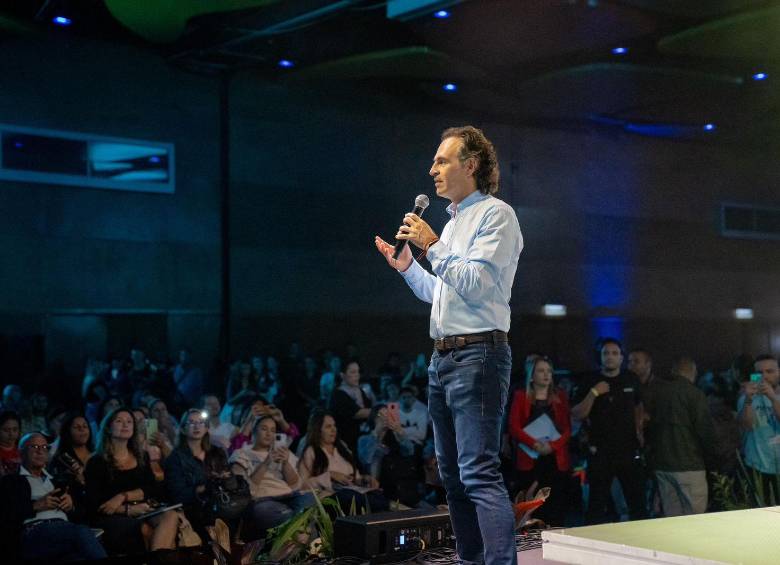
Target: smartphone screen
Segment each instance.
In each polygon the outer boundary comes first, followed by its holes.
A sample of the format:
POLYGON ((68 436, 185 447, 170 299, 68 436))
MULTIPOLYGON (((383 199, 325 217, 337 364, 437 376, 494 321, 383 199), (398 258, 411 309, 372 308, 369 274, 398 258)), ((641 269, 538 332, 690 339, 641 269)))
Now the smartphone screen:
POLYGON ((750 376, 750 381, 753 383, 760 383, 762 380, 762 374, 760 373, 752 373, 750 376))
POLYGON ((285 434, 281 433, 277 433, 276 435, 275 433, 275 446, 278 447, 287 447, 288 445, 288 436, 285 434))
POLYGON ((395 402, 389 402, 387 405, 389 419, 393 422, 398 423, 400 422, 400 407, 399 403, 395 402))
POLYGON ((158 432, 158 423, 157 419, 153 418, 148 418, 150 419, 146 419, 146 434, 147 438, 151 438, 154 434, 158 432))

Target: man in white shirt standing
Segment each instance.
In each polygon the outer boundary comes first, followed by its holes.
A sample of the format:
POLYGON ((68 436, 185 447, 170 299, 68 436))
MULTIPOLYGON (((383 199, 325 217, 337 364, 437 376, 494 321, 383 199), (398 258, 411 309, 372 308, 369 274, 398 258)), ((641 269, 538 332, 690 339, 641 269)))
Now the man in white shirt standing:
POLYGON ((432 419, 438 465, 445 488, 460 561, 467 565, 506 565, 516 563, 512 506, 499 471, 499 453, 502 415, 506 404, 511 368, 511 351, 508 344, 511 289, 524 240, 513 208, 493 196, 498 190, 498 163, 492 143, 477 128, 467 126, 445 130, 429 173, 434 179, 437 195, 452 201, 447 210, 451 218, 439 237, 418 215, 407 214, 395 238, 408 241, 422 250, 421 257, 427 255, 433 274, 423 269, 406 246, 397 259, 392 259, 394 247, 376 236, 375 244, 390 266, 399 271, 417 297, 432 304, 430 330, 434 345, 429 371, 429 411, 432 419))

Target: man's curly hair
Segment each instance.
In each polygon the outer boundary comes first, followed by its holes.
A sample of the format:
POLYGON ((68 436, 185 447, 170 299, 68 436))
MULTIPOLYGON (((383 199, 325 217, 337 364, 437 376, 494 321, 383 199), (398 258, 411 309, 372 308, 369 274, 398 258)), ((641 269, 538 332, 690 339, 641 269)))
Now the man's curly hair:
POLYGON ((463 144, 459 156, 461 164, 471 158, 477 159, 477 166, 475 177, 477 188, 481 193, 494 195, 498 192, 499 184, 499 167, 494 146, 486 137, 481 130, 472 126, 447 128, 442 134, 441 141, 454 136, 463 140, 463 144))

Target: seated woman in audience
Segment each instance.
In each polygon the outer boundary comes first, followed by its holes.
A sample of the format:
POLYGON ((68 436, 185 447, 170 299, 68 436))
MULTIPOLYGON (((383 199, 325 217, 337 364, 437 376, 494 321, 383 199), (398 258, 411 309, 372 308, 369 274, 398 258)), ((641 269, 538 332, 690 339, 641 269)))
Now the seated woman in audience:
POLYGON ((216 395, 210 394, 205 394, 201 400, 201 407, 208 415, 207 419, 209 438, 211 444, 219 447, 227 451, 229 448, 232 440, 238 432, 237 427, 228 422, 224 422, 220 420, 221 404, 219 399, 216 395))
POLYGON ((414 506, 420 501, 422 493, 422 460, 415 457, 415 445, 408 437, 397 418, 390 413, 386 405, 378 404, 372 410, 369 420, 369 432, 360 436, 358 443, 358 457, 362 468, 366 471, 384 487, 384 495, 390 500, 398 500, 408 506, 414 506))
POLYGON ((138 442, 141 449, 146 455, 153 473, 157 482, 162 482, 164 479, 163 461, 169 456, 173 448, 164 435, 157 433, 155 437, 157 441, 153 443, 148 440, 147 425, 148 420, 146 414, 148 411, 145 406, 133 408, 133 415, 136 426, 138 437, 138 442))
POLYGON ((229 473, 227 456, 224 450, 219 447, 211 445, 207 422, 199 409, 188 409, 182 417, 179 428, 180 432, 178 445, 165 461, 165 485, 168 503, 182 503, 186 515, 196 530, 202 535, 206 535, 204 527, 208 525, 203 506, 205 499, 208 479, 214 477, 222 477, 229 473))
POLYGON ((277 433, 277 421, 270 415, 262 415, 255 424, 253 444, 234 451, 230 458, 231 469, 235 474, 244 476, 249 484, 253 500, 251 515, 258 534, 264 535, 266 529, 279 525, 299 511, 312 505, 316 502, 311 494, 300 492, 300 478, 296 468, 298 460, 289 450, 287 441, 278 441, 287 436, 277 433))
POLYGON ((88 513, 93 525, 104 530, 103 542, 110 553, 137 553, 145 550, 170 549, 175 547, 179 516, 174 512, 165 512, 146 520, 135 519, 151 510, 148 500, 159 499, 160 491, 146 457, 138 442, 138 434, 133 414, 128 409, 118 408, 106 416, 101 426, 95 455, 88 462, 85 471, 88 513))
POLYGON ((252 403, 248 405, 242 418, 242 425, 238 432, 231 441, 230 452, 234 451, 252 442, 253 432, 259 418, 270 416, 275 420, 278 432, 287 435, 289 439, 288 444, 289 445, 300 436, 300 432, 295 424, 288 422, 279 408, 266 402, 262 397, 257 397, 252 403))
MULTIPOLYGON (((65 419, 61 427, 57 447, 51 456, 49 467, 50 472, 60 484, 68 484, 68 491, 74 500, 77 510, 85 510, 86 492, 85 468, 93 450, 93 443, 90 425, 83 414, 74 412, 69 414, 65 419)), ((79 513, 77 520, 82 517, 79 513)))
POLYGON ((303 452, 303 456, 298 465, 298 469, 304 488, 322 491, 328 495, 335 493, 344 511, 348 513, 354 499, 359 510, 368 508, 372 511, 388 510, 389 506, 387 499, 378 491, 379 485, 375 478, 369 475, 362 477, 356 467, 353 455, 344 442, 339 439, 335 419, 328 412, 317 412, 311 417, 307 430, 307 444, 303 452))
POLYGON ((554 526, 564 526, 567 478, 570 467, 569 444, 571 434, 569 402, 565 393, 555 387, 553 379, 553 364, 547 357, 540 357, 534 360, 525 388, 516 390, 511 404, 509 419, 509 431, 513 440, 519 443, 521 448, 517 450, 516 469, 518 479, 517 483, 521 490, 527 490, 535 480, 539 487, 551 487, 551 495, 540 509, 536 511, 537 516, 554 526), (560 437, 554 440, 532 437, 523 429, 542 416, 548 416, 560 437), (536 460, 530 456, 526 449, 538 453, 536 460))
POLYGON ((149 411, 149 419, 153 419, 157 420, 158 432, 164 437, 149 437, 148 440, 154 444, 159 446, 160 442, 167 442, 169 446, 173 446, 176 442, 178 434, 177 425, 175 420, 168 411, 166 403, 162 400, 158 398, 153 398, 147 404, 149 411))
POLYGON ((367 421, 371 411, 372 401, 360 385, 360 367, 357 361, 348 362, 342 375, 342 382, 334 391, 332 399, 333 413, 340 437, 353 453, 357 447, 357 440, 360 434, 361 425, 367 421))
POLYGON ((20 437, 21 421, 17 413, 12 411, 5 411, 0 414, 0 476, 14 474, 18 471, 21 463, 21 458, 18 448, 18 442, 20 437))

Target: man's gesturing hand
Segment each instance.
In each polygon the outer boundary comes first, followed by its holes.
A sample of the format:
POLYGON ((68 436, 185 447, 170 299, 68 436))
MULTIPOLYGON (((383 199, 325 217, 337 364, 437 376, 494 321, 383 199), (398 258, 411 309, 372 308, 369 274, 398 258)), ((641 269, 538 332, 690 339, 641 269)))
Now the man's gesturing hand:
POLYGON ((394 246, 387 243, 378 236, 375 236, 375 244, 378 250, 385 258, 390 266, 399 271, 404 271, 408 269, 413 259, 411 251, 408 245, 405 245, 398 258, 393 260, 394 246))
POLYGON ((403 222, 399 229, 395 239, 403 240, 407 240, 419 248, 424 250, 426 245, 438 239, 437 235, 427 223, 418 216, 412 213, 406 213, 403 222))

